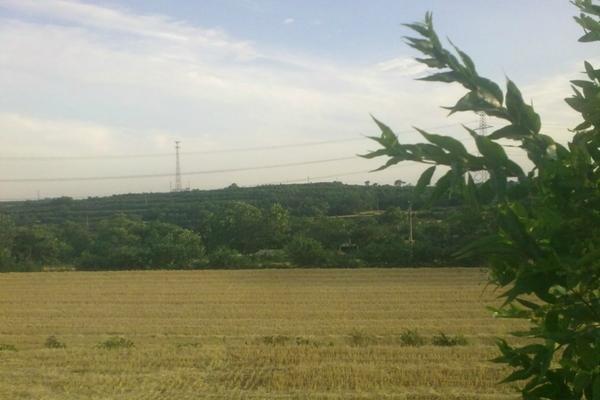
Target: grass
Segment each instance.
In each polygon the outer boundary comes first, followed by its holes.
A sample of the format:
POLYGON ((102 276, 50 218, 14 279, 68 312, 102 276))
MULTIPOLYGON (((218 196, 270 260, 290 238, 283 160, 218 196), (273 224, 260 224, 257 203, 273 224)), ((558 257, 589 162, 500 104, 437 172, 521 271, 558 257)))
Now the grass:
POLYGON ((420 400, 463 399, 505 400, 518 398, 510 386, 497 384, 507 371, 487 361, 497 355, 493 337, 523 328, 522 321, 493 319, 486 306, 494 305, 493 294, 484 292, 485 272, 474 269, 387 269, 309 270, 164 271, 108 272, 0 273, 0 398, 15 399, 323 399, 404 399, 420 400), (48 336, 54 336, 63 350, 54 352, 46 347, 48 336), (447 343, 458 340, 460 345, 441 345, 442 332, 447 343))
POLYGON ((115 336, 102 341, 98 343, 96 347, 102 349, 110 350, 119 349, 129 349, 135 347, 133 341, 122 337, 115 336))
POLYGON ((46 340, 44 344, 45 348, 56 349, 61 349, 66 348, 66 345, 57 338, 54 336, 49 336, 46 340))

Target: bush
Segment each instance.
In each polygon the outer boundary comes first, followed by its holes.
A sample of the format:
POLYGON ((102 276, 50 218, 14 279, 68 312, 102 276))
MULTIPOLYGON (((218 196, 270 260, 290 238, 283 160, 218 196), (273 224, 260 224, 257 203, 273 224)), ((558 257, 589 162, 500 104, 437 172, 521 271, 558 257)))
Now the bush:
POLYGON ((436 346, 444 346, 448 347, 457 346, 462 346, 467 345, 467 341, 465 337, 461 335, 453 336, 449 336, 440 331, 440 334, 433 337, 432 340, 432 344, 436 346))
POLYGON ((283 250, 277 249, 262 249, 253 254, 249 255, 247 259, 251 264, 253 266, 261 268, 278 267, 285 267, 289 266, 288 257, 287 253, 283 250))
POLYGON ((43 270, 43 266, 40 264, 36 264, 29 262, 23 262, 19 263, 13 262, 14 263, 7 264, 3 266, 0 266, 0 273, 3 272, 39 272, 43 270))
POLYGON ((301 236, 295 236, 285 248, 286 252, 293 263, 298 266, 321 266, 327 264, 331 258, 330 253, 324 249, 321 243, 314 239, 301 236))
POLYGON ((8 351, 15 352, 17 351, 16 347, 13 345, 8 344, 4 344, 0 343, 0 352, 4 351, 8 351))
POLYGON ((260 339, 261 344, 272 345, 283 345, 292 339, 290 337, 283 335, 274 335, 272 336, 265 336, 260 339))
POLYGON ((106 349, 108 350, 126 348, 133 348, 134 344, 131 340, 121 337, 113 337, 101 342, 97 346, 97 348, 106 349))
POLYGON ((360 249, 360 258, 372 265, 385 266, 412 266, 411 253, 410 245, 406 243, 405 239, 398 236, 393 236, 389 238, 379 241, 372 241, 360 249))
POLYGON ((223 246, 219 247, 209 254, 209 267, 227 267, 232 268, 241 267, 243 260, 243 255, 238 251, 234 249, 227 247, 223 246))
POLYGON ((57 349, 66 348, 66 344, 62 342, 61 342, 54 336, 49 336, 46 340, 44 344, 46 348, 53 349, 57 349))
POLYGON ((425 339, 415 330, 405 330, 400 336, 400 340, 403 346, 421 346, 425 344, 425 339))
POLYGON ((349 335, 348 342, 349 340, 350 345, 355 346, 365 346, 372 345, 376 343, 376 338, 372 335, 370 335, 358 329, 354 329, 349 335))

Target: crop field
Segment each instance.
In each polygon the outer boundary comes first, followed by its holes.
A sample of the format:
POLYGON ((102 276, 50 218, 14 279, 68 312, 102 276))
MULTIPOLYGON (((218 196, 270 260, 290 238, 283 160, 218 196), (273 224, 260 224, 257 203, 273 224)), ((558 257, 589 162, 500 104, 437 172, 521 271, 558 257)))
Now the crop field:
POLYGON ((486 288, 486 272, 479 269, 346 269, 248 270, 18 273, 0 275, 0 399, 450 399, 518 399, 511 385, 496 384, 507 372, 488 360, 497 355, 493 337, 524 327, 522 321, 494 319, 485 306, 497 303, 492 288, 486 288))

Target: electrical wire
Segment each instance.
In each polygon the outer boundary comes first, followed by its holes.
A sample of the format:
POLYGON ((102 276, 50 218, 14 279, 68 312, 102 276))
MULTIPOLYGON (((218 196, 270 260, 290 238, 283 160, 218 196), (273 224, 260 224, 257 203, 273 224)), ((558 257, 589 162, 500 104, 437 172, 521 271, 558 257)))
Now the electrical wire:
MULTIPOLYGON (((108 176, 76 177, 28 178, 10 178, 0 179, 0 183, 20 183, 43 182, 68 182, 91 181, 118 180, 155 178, 168 177, 172 177, 174 173, 158 173, 156 174, 122 175, 108 176)), ((238 168, 220 169, 198 171, 184 172, 181 173, 182 176, 200 175, 226 173, 280 168, 327 163, 358 159, 357 155, 352 157, 345 157, 326 159, 278 164, 238 168)))
MULTIPOLYGON (((75 155, 71 156, 33 156, 11 155, 0 155, 0 161, 68 161, 101 160, 130 159, 149 158, 173 157, 174 153, 168 153, 125 154, 119 155, 85 155, 79 156, 75 155)), ((248 152, 268 150, 275 150, 302 147, 308 147, 332 144, 363 141, 369 138, 364 136, 358 137, 317 141, 275 145, 221 149, 198 151, 188 151, 180 152, 180 155, 201 155, 220 154, 242 152, 248 152)), ((432 130, 457 126, 462 124, 458 123, 453 123, 426 128, 432 130)), ((399 134, 414 133, 414 130, 408 130, 395 132, 399 134)), ((469 124, 474 122, 470 120, 469 124)))

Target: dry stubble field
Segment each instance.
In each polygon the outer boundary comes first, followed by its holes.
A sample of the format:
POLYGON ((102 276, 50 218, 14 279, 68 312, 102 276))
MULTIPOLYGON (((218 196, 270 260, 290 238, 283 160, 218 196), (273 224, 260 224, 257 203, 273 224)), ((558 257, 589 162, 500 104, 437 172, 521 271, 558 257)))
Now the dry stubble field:
POLYGON ((72 272, 0 274, 0 344, 15 346, 17 351, 0 350, 0 399, 415 399, 514 399, 514 388, 495 384, 507 372, 488 362, 496 353, 492 338, 518 328, 516 321, 493 319, 484 306, 494 303, 492 289, 485 290, 486 272, 475 269, 372 269, 324 270, 286 270, 95 272, 72 272), (418 347, 404 346, 399 335, 406 329, 415 329, 428 339, 441 331, 453 335, 462 334, 469 340, 466 346, 443 347, 427 344, 418 347), (118 335, 134 342, 132 349, 98 349, 99 342, 118 335), (48 349, 44 344, 50 334, 67 345, 65 349, 48 349))

